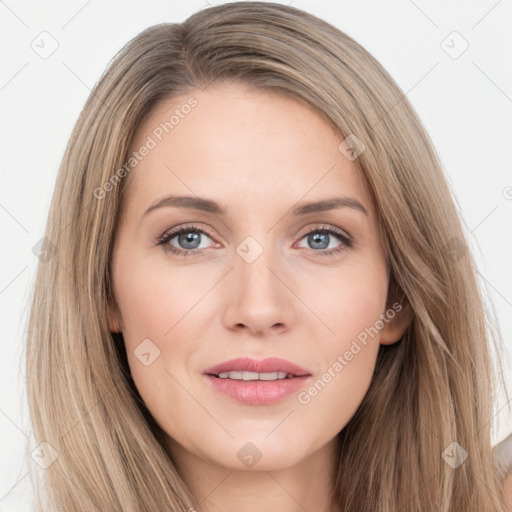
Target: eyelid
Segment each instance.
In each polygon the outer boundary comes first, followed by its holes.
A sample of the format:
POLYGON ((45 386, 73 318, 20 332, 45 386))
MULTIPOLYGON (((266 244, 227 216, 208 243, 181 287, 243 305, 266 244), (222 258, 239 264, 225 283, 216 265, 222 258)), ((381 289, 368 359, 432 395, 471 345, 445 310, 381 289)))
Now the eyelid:
POLYGON ((180 224, 176 226, 166 229, 163 234, 157 238, 157 241, 160 241, 165 238, 172 234, 176 234, 180 232, 185 230, 196 231, 202 232, 206 234, 211 238, 214 236, 209 232, 209 229, 204 227, 205 226, 200 226, 194 223, 187 223, 183 224, 180 224))
POLYGON ((313 227, 308 226, 300 237, 302 239, 306 235, 313 231, 317 231, 334 232, 340 235, 345 237, 351 241, 353 241, 352 235, 345 230, 337 227, 333 225, 322 223, 314 223, 313 227))

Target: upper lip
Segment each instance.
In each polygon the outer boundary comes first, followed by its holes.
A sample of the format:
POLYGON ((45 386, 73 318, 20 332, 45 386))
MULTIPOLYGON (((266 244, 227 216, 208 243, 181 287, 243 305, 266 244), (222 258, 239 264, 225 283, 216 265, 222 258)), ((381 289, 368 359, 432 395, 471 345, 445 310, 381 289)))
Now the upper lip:
POLYGON ((308 371, 298 365, 286 360, 275 357, 268 358, 261 360, 257 360, 247 357, 243 357, 229 360, 205 370, 204 374, 218 376, 221 372, 238 371, 243 371, 263 373, 284 372, 297 376, 311 375, 308 371))

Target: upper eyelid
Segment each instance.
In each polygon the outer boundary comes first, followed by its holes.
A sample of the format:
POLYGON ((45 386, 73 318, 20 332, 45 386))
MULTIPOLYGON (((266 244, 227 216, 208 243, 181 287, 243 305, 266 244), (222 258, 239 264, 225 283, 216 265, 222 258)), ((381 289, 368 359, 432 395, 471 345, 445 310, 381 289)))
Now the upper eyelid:
POLYGON ((167 229, 158 239, 160 240, 168 237, 173 235, 173 237, 183 231, 198 231, 208 236, 213 239, 213 235, 210 234, 208 230, 191 225, 182 225, 184 226, 179 226, 167 229))

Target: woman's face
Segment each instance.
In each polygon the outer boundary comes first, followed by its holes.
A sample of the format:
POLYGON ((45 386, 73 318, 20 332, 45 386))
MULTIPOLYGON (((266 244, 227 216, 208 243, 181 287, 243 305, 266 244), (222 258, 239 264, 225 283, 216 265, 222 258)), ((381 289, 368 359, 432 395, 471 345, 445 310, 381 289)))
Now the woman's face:
POLYGON ((133 379, 150 412, 169 437, 169 449, 179 458, 189 455, 229 468, 279 469, 292 466, 327 448, 355 413, 369 387, 380 343, 394 343, 404 332, 396 309, 386 304, 388 283, 385 257, 378 234, 376 213, 353 158, 339 148, 342 139, 312 110, 298 101, 233 84, 212 87, 162 103, 137 131, 129 153, 137 151, 139 162, 131 172, 115 237, 112 267, 116 306, 110 314, 110 330, 122 330, 133 379), (228 369, 257 373, 227 373, 217 378, 211 368, 235 358, 251 358, 256 366, 228 365, 228 369), (302 368, 303 373, 285 366, 257 366, 259 361, 278 357, 302 368), (334 198, 339 201, 325 208, 313 206, 334 198), (163 202, 167 196, 190 198, 163 202))

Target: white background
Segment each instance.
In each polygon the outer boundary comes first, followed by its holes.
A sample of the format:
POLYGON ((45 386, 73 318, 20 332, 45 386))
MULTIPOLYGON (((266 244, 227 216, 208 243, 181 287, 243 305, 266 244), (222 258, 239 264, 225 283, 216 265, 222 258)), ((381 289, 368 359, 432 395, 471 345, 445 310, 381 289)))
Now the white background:
MULTIPOLYGON (((92 0, 48 2, 0 0, 0 110, 1 172, 0 205, 1 250, 0 283, 1 350, 0 363, 0 511, 23 509, 18 497, 29 484, 23 459, 25 449, 35 448, 29 432, 23 382, 24 331, 31 285, 38 260, 31 249, 42 237, 57 171, 69 135, 88 94, 116 52, 131 38, 150 25, 163 22, 180 22, 209 3, 200 1, 172 1, 120 2, 92 0), (45 30, 59 43, 56 51, 45 60, 30 47, 45 30)), ((493 303, 508 353, 512 354, 512 149, 512 0, 452 1, 401 0, 393 1, 346 1, 292 0, 292 6, 314 13, 347 33, 374 55, 392 75, 417 110, 436 147, 469 234, 471 247, 477 259, 479 275, 493 303), (456 60, 446 53, 440 43, 456 30, 470 45, 456 60)), ((512 431, 512 417, 503 396, 498 397, 494 442, 499 441, 512 431)), ((460 49, 460 41, 450 36, 446 43, 460 49)), ((508 384, 512 391, 511 364, 506 367, 508 384)))

